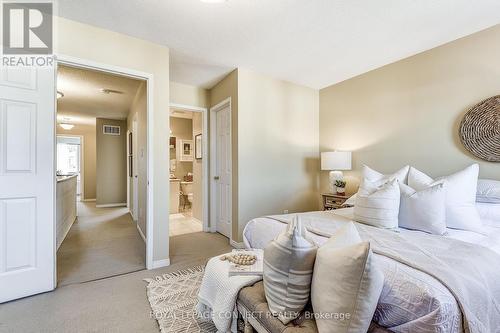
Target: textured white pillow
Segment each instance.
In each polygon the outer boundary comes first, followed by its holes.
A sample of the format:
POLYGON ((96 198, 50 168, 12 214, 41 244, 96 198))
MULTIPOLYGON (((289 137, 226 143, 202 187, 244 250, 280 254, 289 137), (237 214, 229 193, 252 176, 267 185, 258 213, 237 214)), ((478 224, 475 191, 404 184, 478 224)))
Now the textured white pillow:
POLYGON ((446 184, 446 221, 447 227, 456 229, 467 230, 478 232, 482 232, 482 224, 478 213, 475 204, 479 166, 478 164, 473 164, 463 170, 448 176, 435 180, 415 168, 410 168, 408 179, 408 185, 418 191, 426 188, 436 183, 436 181, 444 180, 446 184))
POLYGON ((265 292, 265 296, 270 310, 284 325, 297 318, 309 300, 311 281, 317 248, 314 243, 307 238, 307 231, 296 216, 288 226, 286 230, 277 236, 264 250, 264 266, 263 283, 265 292))
POLYGON ((404 167, 392 174, 383 174, 379 172, 374 170, 366 165, 363 166, 362 174, 363 178, 362 182, 366 180, 372 183, 378 183, 379 186, 385 183, 390 180, 397 179, 400 183, 407 184, 407 180, 409 169, 409 165, 404 167))
MULTIPOLYGON (((391 180, 396 179, 402 183, 407 183, 407 177, 410 166, 406 166, 392 174, 383 174, 373 169, 366 165, 363 165, 362 174, 362 179, 360 184, 360 188, 366 180, 373 184, 381 185, 391 180)), ((353 206, 356 204, 357 193, 354 194, 343 204, 353 206)))
POLYGON ((404 228, 422 231, 433 234, 442 235, 446 232, 446 208, 445 201, 446 197, 445 184, 442 182, 418 191, 405 184, 399 184, 401 193, 401 198, 399 216, 399 226, 404 228))
POLYGON ((479 179, 478 181, 477 188, 476 201, 486 203, 495 203, 500 204, 500 181, 493 180, 487 179, 479 179))
POLYGON ((311 300, 314 313, 318 315, 316 322, 319 333, 352 333, 367 332, 378 302, 383 286, 384 278, 383 274, 375 265, 372 259, 372 254, 369 242, 362 242, 354 224, 350 222, 335 233, 317 252, 311 289, 311 300))
POLYGON ((400 202, 400 190, 397 178, 378 186, 378 181, 372 182, 365 179, 357 194, 354 209, 354 219, 355 221, 371 225, 377 227, 390 229, 398 227, 398 218, 400 202))

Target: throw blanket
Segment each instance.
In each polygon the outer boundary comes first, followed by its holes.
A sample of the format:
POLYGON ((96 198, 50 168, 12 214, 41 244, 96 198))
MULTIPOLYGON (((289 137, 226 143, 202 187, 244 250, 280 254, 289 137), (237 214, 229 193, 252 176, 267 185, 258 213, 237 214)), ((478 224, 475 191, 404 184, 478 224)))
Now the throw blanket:
POLYGON ((217 257, 213 257, 207 264, 198 296, 199 301, 195 311, 203 318, 211 318, 213 321, 218 333, 236 332, 237 314, 235 307, 238 294, 241 289, 262 280, 262 276, 228 276, 228 265, 227 261, 222 261, 217 257))
MULTIPOLYGON (((370 242, 373 252, 387 257, 421 271, 435 278, 448 288, 456 299, 462 311, 464 332, 472 333, 500 332, 500 283, 498 283, 500 263, 500 256, 494 252, 484 247, 448 238, 417 232, 407 231, 403 233, 373 227, 361 224, 355 223, 362 239, 370 242)), ((321 223, 322 229, 317 229, 318 219, 299 214, 302 222, 310 232, 323 236, 330 237, 339 226, 331 223, 331 228, 325 228, 326 223, 321 223)), ((270 218, 283 223, 289 223, 290 221, 280 216, 271 216, 270 218)))

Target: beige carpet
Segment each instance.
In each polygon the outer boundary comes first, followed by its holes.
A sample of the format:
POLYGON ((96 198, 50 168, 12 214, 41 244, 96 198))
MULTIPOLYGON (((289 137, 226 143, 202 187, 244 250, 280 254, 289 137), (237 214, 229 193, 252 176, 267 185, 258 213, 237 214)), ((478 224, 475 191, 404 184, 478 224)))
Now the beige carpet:
POLYGON ((58 282, 59 286, 90 281, 145 269, 145 244, 138 231, 126 207, 112 208, 96 208, 94 202, 78 202, 78 217, 62 244, 57 253, 57 262, 58 282))
POLYGON ((170 238, 170 258, 172 263, 170 267, 148 271, 146 270, 106 279, 61 287, 52 292, 30 297, 0 305, 0 332, 18 333, 43 332, 57 333, 62 332, 159 332, 158 324, 150 315, 151 309, 146 294, 146 284, 142 279, 177 271, 199 265, 204 265, 208 258, 231 250, 227 238, 218 234, 198 233, 193 233, 170 238))

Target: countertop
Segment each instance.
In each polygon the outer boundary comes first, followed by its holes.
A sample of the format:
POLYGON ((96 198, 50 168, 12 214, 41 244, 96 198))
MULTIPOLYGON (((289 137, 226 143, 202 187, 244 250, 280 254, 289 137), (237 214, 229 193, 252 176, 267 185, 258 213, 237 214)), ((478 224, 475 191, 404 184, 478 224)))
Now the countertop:
POLYGON ((78 176, 79 175, 75 174, 73 175, 66 175, 56 176, 57 183, 66 181, 70 179, 74 178, 78 176))

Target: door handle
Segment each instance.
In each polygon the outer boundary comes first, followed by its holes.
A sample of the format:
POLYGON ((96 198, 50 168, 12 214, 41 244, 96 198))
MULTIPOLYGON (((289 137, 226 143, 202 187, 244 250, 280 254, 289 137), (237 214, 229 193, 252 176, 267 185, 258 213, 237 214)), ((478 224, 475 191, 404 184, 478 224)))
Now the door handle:
POLYGON ((214 180, 218 180, 221 178, 218 176, 214 176, 214 180))

